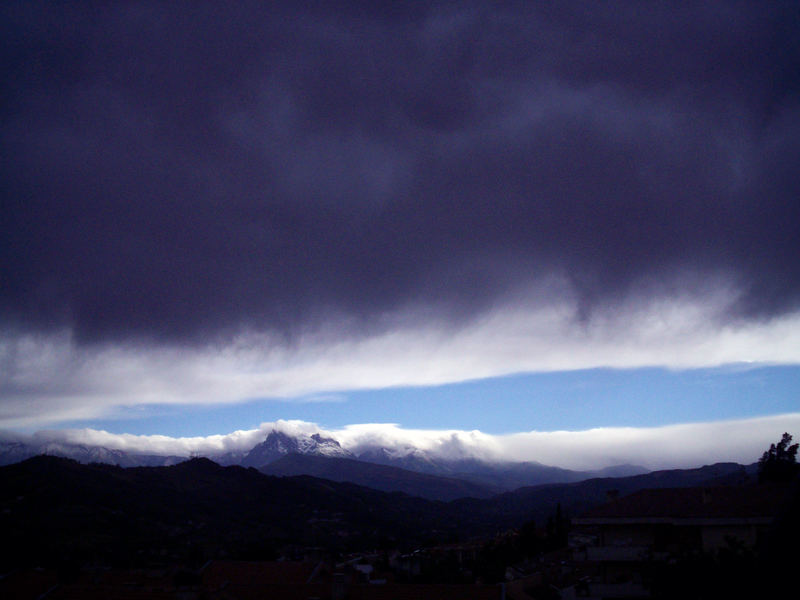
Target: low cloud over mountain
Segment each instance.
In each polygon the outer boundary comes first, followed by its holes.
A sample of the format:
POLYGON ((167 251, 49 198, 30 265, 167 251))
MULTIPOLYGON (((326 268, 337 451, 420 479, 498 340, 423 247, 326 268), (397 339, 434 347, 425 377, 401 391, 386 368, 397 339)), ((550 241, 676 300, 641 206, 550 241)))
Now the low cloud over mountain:
POLYGON ((718 462, 752 463, 784 431, 800 431, 800 413, 765 418, 647 428, 605 428, 582 431, 526 432, 502 435, 491 435, 476 431, 445 431, 404 429, 392 424, 354 425, 338 430, 325 430, 312 423, 288 420, 262 424, 258 429, 208 437, 182 438, 109 433, 90 429, 45 431, 30 435, 6 433, 2 436, 3 447, 10 453, 21 447, 47 448, 48 444, 78 447, 101 447, 111 452, 118 450, 133 454, 185 457, 200 454, 226 464, 241 463, 254 450, 253 465, 259 466, 293 451, 312 455, 375 458, 382 455, 392 459, 375 461, 425 472, 436 472, 435 463, 461 464, 461 471, 469 461, 502 462, 535 462, 568 469, 591 470, 622 464, 640 465, 649 469, 691 467, 718 462))

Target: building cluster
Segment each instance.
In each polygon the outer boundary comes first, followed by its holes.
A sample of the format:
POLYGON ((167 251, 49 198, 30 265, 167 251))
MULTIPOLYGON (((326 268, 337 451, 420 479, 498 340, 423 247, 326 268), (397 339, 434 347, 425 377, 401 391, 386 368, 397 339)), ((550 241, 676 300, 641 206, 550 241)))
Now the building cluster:
POLYGON ((513 600, 524 600, 547 597, 569 599, 584 598, 597 599, 671 597, 715 597, 715 589, 767 588, 774 573, 762 567, 764 551, 775 546, 776 520, 796 519, 796 490, 792 485, 760 484, 711 487, 645 489, 621 498, 612 495, 608 502, 572 519, 568 548, 507 568, 507 597, 513 600), (705 586, 705 591, 697 592, 698 586, 705 586))
POLYGON ((346 555, 333 560, 324 548, 294 547, 283 560, 267 561, 212 560, 198 569, 172 568, 131 569, 85 568, 70 575, 42 569, 27 569, 0 576, 0 597, 49 600, 108 598, 135 600, 142 598, 193 600, 247 600, 261 598, 297 600, 469 599, 492 600, 588 599, 691 597, 686 588, 703 579, 708 586, 726 581, 734 586, 752 573, 764 548, 775 544, 776 527, 797 521, 797 487, 790 484, 754 484, 696 488, 645 489, 620 498, 612 494, 606 503, 572 519, 568 542, 557 549, 529 554, 511 564, 503 563, 498 578, 486 577, 488 561, 502 563, 504 548, 520 548, 520 532, 504 532, 493 539, 441 545, 408 552, 377 552, 346 555))
POLYGON ((427 584, 398 582, 387 572, 381 572, 365 557, 354 557, 335 565, 322 561, 250 561, 212 560, 198 570, 172 569, 111 569, 83 570, 70 580, 66 580, 53 570, 30 569, 8 574, 0 578, 0 597, 17 599, 66 600, 88 600, 113 598, 119 600, 264 600, 504 600, 504 585, 454 584, 427 584))

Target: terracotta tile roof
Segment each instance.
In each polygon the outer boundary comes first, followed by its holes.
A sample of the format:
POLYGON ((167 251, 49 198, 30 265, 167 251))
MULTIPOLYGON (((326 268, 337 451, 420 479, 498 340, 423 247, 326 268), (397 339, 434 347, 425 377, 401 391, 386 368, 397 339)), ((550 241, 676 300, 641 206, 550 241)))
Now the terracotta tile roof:
POLYGON ((389 584, 385 585, 364 585, 347 587, 347 600, 423 600, 427 599, 436 600, 499 600, 502 596, 502 589, 501 585, 433 584, 389 584))
POLYGON ((58 587, 51 593, 44 596, 48 600, 106 600, 112 598, 116 600, 176 600, 184 595, 179 589, 175 588, 164 590, 141 588, 128 588, 117 586, 71 584, 66 584, 58 587))
POLYGON ((201 574, 203 585, 215 589, 225 584, 246 586, 250 587, 274 584, 304 584, 310 582, 318 563, 310 562, 276 561, 260 562, 214 560, 204 567, 201 574))
MULTIPOLYGON (((368 584, 359 584, 344 586, 344 597, 348 600, 499 600, 503 597, 501 585, 393 584, 376 585, 368 584)), ((312 597, 322 600, 329 600, 333 597, 331 583, 327 584, 277 584, 258 587, 247 587, 231 586, 217 592, 209 592, 206 597, 222 600, 262 600, 266 598, 273 600, 307 600, 312 597)))
MULTIPOLYGON (((34 599, 45 593, 49 600, 88 600, 113 598, 117 600, 172 600, 189 597, 201 597, 210 600, 307 600, 311 598, 331 600, 334 586, 328 573, 323 582, 306 583, 316 567, 315 563, 277 562, 212 561, 203 569, 201 585, 180 586, 173 583, 169 573, 157 573, 141 570, 117 570, 83 573, 76 582, 57 584, 55 572, 36 570, 21 572, 0 579, 0 597, 34 599)), ((499 585, 387 584, 356 584, 344 579, 342 583, 347 600, 498 600, 503 597, 503 588, 499 585)))
POLYGON ((204 597, 216 600, 306 600, 310 598, 318 598, 322 600, 331 600, 331 584, 269 584, 261 586, 245 586, 231 585, 219 590, 206 590, 204 597))
POLYGON ((33 568, 15 572, 0 577, 0 597, 25 599, 27 598, 34 599, 42 595, 58 583, 58 578, 54 571, 33 568))

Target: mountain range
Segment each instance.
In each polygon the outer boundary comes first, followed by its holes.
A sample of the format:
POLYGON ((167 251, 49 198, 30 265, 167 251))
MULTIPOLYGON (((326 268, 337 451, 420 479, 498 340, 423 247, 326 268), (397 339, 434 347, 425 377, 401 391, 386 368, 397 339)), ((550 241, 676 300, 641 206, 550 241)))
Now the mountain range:
POLYGON ((17 441, 0 441, 0 466, 13 464, 35 456, 42 455, 53 456, 72 459, 82 464, 97 463, 115 465, 123 467, 152 466, 168 466, 185 461, 187 457, 180 456, 132 453, 116 449, 110 449, 102 446, 66 443, 67 442, 50 441, 39 443, 29 443, 17 441))
MULTIPOLYGON (((635 475, 646 473, 647 469, 632 465, 621 465, 598 471, 576 471, 549 466, 534 461, 520 462, 493 462, 471 458, 447 459, 415 447, 391 448, 376 446, 361 448, 358 455, 345 448, 336 440, 318 433, 294 435, 278 430, 271 430, 263 441, 248 450, 211 454, 206 457, 223 466, 253 467, 267 474, 284 476, 309 475, 336 481, 347 481, 384 491, 398 491, 435 500, 450 500, 461 497, 486 498, 502 492, 533 485, 576 482, 598 477, 635 475)), ((50 441, 40 443, 15 441, 0 442, 0 465, 12 464, 42 454, 73 459, 83 464, 100 463, 125 467, 148 466, 169 466, 185 461, 187 457, 168 455, 142 454, 97 446, 50 441)))
POLYGON ((338 482, 349 482, 378 490, 389 492, 402 492, 409 495, 434 500, 447 501, 465 497, 478 498, 488 498, 503 491, 502 489, 486 486, 462 479, 445 477, 347 458, 297 454, 286 455, 258 469, 264 474, 285 477, 289 476, 306 475, 338 482))
MULTIPOLYGON (((746 467, 730 462, 689 470, 660 471, 626 478, 598 478, 580 482, 528 487, 482 499, 466 498, 445 502, 428 500, 397 492, 389 493, 353 484, 306 476, 273 477, 243 466, 224 467, 200 457, 167 467, 124 468, 96 463, 85 465, 69 459, 39 455, 16 464, 0 467, 0 525, 5 542, 0 550, 0 565, 8 567, 76 561, 100 564, 134 564, 170 561, 200 563, 212 556, 226 556, 248 560, 263 560, 296 545, 342 551, 370 548, 414 548, 426 543, 451 543, 485 536, 532 521, 542 526, 559 506, 568 517, 604 502, 609 492, 629 493, 643 488, 735 484, 753 481, 746 467)), ((272 465, 301 460, 353 461, 349 459, 289 454, 272 465)))

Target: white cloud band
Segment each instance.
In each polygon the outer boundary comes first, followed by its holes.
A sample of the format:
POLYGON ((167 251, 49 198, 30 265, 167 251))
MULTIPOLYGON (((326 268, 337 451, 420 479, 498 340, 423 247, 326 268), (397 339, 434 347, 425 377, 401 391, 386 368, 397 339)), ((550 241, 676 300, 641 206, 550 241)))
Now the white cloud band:
POLYGON ((394 424, 355 424, 336 430, 325 430, 315 424, 301 421, 282 421, 263 423, 256 429, 212 436, 175 438, 157 435, 116 434, 90 429, 42 431, 32 435, 6 434, 6 438, 43 443, 51 441, 75 444, 97 445, 134 453, 188 456, 193 453, 208 455, 246 451, 264 439, 271 430, 276 429, 294 435, 319 433, 333 437, 356 454, 368 448, 381 447, 401 451, 414 446, 431 456, 450 459, 471 457, 492 461, 536 461, 544 464, 574 469, 592 469, 621 464, 637 464, 651 469, 670 468, 689 468, 717 462, 738 462, 744 464, 755 462, 771 443, 778 441, 784 431, 800 435, 800 412, 783 415, 706 423, 684 424, 650 428, 604 428, 581 431, 523 432, 504 435, 491 435, 477 431, 405 429, 394 424))
POLYGON ((234 403, 256 398, 337 399, 336 392, 397 386, 435 385, 520 372, 537 372, 605 367, 626 368, 653 366, 676 368, 708 367, 739 362, 800 364, 800 312, 764 321, 726 321, 721 317, 728 305, 719 294, 676 300, 653 300, 645 305, 631 305, 593 314, 591 320, 577 320, 574 303, 528 306, 507 304, 455 329, 430 322, 423 326, 403 327, 410 321, 397 318, 382 333, 352 337, 340 329, 308 333, 291 346, 264 334, 244 333, 225 345, 199 347, 122 345, 78 346, 68 331, 53 336, 0 331, 0 427, 33 427, 70 420, 113 417, 117 411, 150 405, 234 403))

